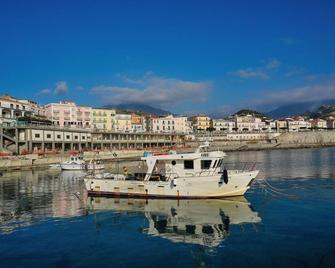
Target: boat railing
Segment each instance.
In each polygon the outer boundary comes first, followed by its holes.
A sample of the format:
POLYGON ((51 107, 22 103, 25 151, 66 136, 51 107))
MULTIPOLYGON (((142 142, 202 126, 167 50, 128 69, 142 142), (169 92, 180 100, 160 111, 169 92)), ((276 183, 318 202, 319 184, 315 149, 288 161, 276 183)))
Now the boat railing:
POLYGON ((260 162, 224 162, 221 167, 220 172, 223 172, 224 168, 225 169, 231 173, 252 172, 251 171, 259 170, 260 162))

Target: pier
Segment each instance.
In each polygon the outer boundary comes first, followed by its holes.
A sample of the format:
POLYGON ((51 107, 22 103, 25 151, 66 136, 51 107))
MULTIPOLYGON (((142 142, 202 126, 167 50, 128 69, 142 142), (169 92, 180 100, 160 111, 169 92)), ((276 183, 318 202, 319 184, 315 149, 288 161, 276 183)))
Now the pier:
POLYGON ((172 146, 183 143, 184 139, 184 135, 176 134, 137 133, 122 133, 88 129, 70 128, 63 128, 52 126, 23 126, 0 126, 0 150, 10 152, 15 154, 30 153, 38 151, 58 151, 63 152, 75 150, 109 150, 142 149, 155 147, 172 146))

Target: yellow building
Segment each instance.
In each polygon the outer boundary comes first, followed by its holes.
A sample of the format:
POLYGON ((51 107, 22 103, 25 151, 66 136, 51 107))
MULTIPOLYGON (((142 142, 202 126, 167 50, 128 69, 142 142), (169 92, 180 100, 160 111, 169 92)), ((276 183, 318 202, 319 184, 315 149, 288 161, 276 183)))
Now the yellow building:
POLYGON ((92 108, 92 123, 94 128, 98 129, 102 129, 110 131, 115 130, 115 118, 116 112, 114 109, 100 108, 92 108))
POLYGON ((211 126, 211 120, 208 116, 204 115, 199 115, 191 117, 192 124, 194 129, 199 130, 208 130, 211 126))

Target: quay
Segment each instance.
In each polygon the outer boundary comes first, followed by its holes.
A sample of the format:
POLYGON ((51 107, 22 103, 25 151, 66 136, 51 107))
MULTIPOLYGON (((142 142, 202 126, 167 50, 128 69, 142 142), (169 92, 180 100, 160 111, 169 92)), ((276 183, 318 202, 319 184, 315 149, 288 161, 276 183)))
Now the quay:
POLYGON ((178 134, 144 133, 122 133, 98 130, 71 128, 67 128, 51 126, 38 126, 25 125, 21 126, 0 126, 0 151, 12 153, 17 155, 22 154, 29 154, 40 151, 55 151, 64 152, 71 151, 102 150, 115 150, 138 149, 143 149, 155 147, 173 146, 182 144, 184 140, 184 135, 178 134))

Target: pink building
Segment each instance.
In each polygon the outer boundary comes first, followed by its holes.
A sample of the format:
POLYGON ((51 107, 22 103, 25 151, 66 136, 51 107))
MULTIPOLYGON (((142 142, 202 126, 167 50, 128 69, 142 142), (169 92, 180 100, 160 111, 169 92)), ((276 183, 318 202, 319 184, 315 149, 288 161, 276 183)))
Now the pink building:
POLYGON ((92 108, 84 106, 77 106, 74 102, 62 101, 59 103, 50 103, 45 106, 45 113, 47 118, 52 121, 53 124, 59 126, 63 127, 84 128, 91 128, 92 124, 91 119, 92 108))

